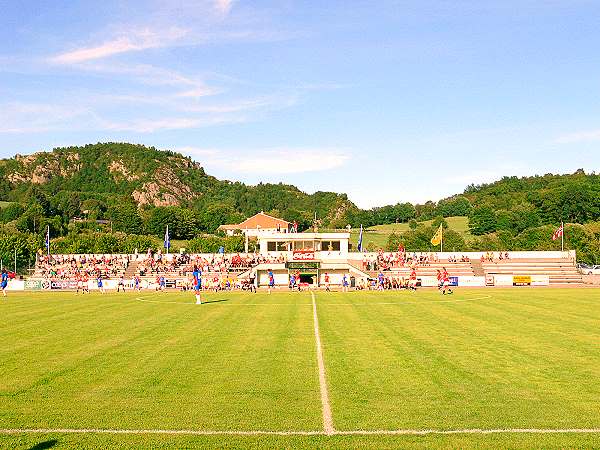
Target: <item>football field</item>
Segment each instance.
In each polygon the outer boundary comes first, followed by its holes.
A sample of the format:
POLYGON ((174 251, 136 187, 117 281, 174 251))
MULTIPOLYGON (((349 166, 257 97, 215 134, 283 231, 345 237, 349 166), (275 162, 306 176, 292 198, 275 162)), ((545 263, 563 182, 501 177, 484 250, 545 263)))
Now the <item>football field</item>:
POLYGON ((206 293, 204 305, 194 305, 194 294, 177 292, 75 295, 69 292, 12 293, 0 302, 0 448, 120 447, 321 448, 470 447, 555 448, 600 447, 600 289, 458 289, 453 296, 443 296, 433 289, 411 292, 336 292, 206 293))

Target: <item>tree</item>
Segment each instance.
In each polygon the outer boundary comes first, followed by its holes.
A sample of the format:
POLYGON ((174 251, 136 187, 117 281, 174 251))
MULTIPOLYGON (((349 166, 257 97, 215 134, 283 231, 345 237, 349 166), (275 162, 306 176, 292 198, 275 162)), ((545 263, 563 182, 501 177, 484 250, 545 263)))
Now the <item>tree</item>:
POLYGON ((172 207, 156 207, 150 211, 146 224, 146 228, 147 232, 159 237, 163 237, 167 226, 169 226, 170 237, 174 239, 190 239, 197 235, 200 231, 201 219, 197 216, 195 212, 187 208, 183 208, 171 206, 172 207))
POLYGON ((429 201, 422 205, 415 205, 415 218, 420 221, 424 221, 429 220, 435 216, 436 205, 433 201, 429 201))
POLYGON ((416 213, 415 208, 411 203, 397 203, 394 208, 394 213, 395 221, 404 223, 414 218, 416 213))
POLYGON ((496 216, 494 210, 489 206, 485 205, 476 207, 473 209, 469 218, 469 228, 472 234, 476 235, 480 235, 496 231, 496 216))
POLYGON ((457 196, 452 198, 443 200, 440 201, 437 206, 437 213, 444 217, 461 216, 467 216, 471 213, 472 206, 470 202, 466 197, 462 196, 457 196))
POLYGON ((113 231, 120 231, 129 234, 141 234, 143 227, 142 220, 136 207, 130 203, 118 203, 120 204, 111 205, 108 210, 106 216, 112 223, 112 227, 113 231))
POLYGON ((25 209, 20 203, 13 202, 4 208, 0 210, 0 218, 3 223, 10 222, 17 219, 24 213, 25 209))
POLYGON ((386 248, 386 250, 390 252, 394 252, 398 250, 399 246, 402 242, 402 239, 400 235, 393 232, 388 236, 388 238, 386 248))
POLYGON ((431 227, 436 230, 438 229, 441 224, 444 229, 448 229, 448 224, 446 220, 441 216, 437 216, 437 217, 433 219, 431 227))
POLYGON ((80 204, 81 211, 87 218, 91 220, 95 220, 100 219, 104 217, 103 215, 106 210, 106 204, 96 199, 86 199, 80 204))
POLYGON ((214 233, 220 225, 224 224, 241 222, 244 219, 242 215, 233 211, 231 206, 223 203, 216 203, 207 206, 198 212, 198 219, 199 231, 214 233))
POLYGON ((40 204, 36 202, 31 202, 25 212, 17 219, 16 226, 17 229, 22 232, 29 232, 36 233, 40 231, 43 227, 42 221, 44 218, 44 212, 43 208, 40 204))
POLYGON ((41 239, 33 234, 19 233, 7 233, 3 231, 0 231, 0 258, 5 266, 11 267, 14 262, 15 252, 16 250, 17 260, 17 268, 18 270, 28 266, 29 263, 35 260, 35 254, 42 244, 41 239))

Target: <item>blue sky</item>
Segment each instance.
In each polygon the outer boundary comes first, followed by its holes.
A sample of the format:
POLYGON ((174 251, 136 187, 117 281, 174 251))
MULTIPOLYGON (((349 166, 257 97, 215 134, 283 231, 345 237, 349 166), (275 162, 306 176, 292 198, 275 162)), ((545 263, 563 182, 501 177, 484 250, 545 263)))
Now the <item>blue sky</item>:
POLYGON ((571 0, 469 1, 334 1, 324 2, 216 0, 79 1, 0 1, 0 157, 100 141, 128 141, 188 153, 215 176, 253 183, 264 181, 292 183, 309 192, 326 189, 345 193, 360 206, 367 207, 403 201, 422 202, 461 192, 467 184, 492 181, 502 176, 573 172, 579 168, 600 172, 600 2, 571 0))

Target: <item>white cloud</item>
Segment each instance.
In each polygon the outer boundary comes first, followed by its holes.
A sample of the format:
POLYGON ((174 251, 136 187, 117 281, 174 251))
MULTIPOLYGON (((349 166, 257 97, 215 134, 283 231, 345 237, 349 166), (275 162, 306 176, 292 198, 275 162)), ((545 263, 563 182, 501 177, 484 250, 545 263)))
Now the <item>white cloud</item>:
POLYGON ((16 134, 45 132, 60 129, 66 125, 75 122, 93 123, 94 113, 84 106, 78 105, 68 105, 16 102, 9 102, 0 105, 0 133, 12 133, 16 134))
POLYGON ((568 144, 584 142, 591 142, 600 141, 600 129, 596 130, 592 130, 584 131, 568 134, 563 135, 556 138, 554 142, 558 144, 568 144))
POLYGON ((214 3, 214 7, 218 14, 225 15, 229 14, 234 2, 233 0, 215 0, 214 3))
POLYGON ((98 45, 94 45, 77 49, 59 54, 49 59, 50 62, 58 64, 75 64, 104 58, 123 53, 167 46, 173 44, 183 37, 187 35, 189 31, 178 27, 172 27, 168 29, 157 31, 149 28, 135 29, 120 33, 113 39, 98 45))
POLYGON ((335 148, 292 148, 286 147, 271 149, 224 150, 187 146, 176 148, 175 150, 199 159, 200 163, 208 169, 221 169, 233 173, 251 175, 255 174, 264 175, 284 175, 332 170, 343 166, 350 158, 350 154, 346 150, 335 148))
POLYGON ((213 126, 244 122, 247 119, 243 117, 223 116, 214 116, 210 117, 175 117, 155 119, 137 119, 129 121, 117 122, 106 122, 103 128, 108 130, 123 131, 142 133, 152 133, 162 131, 171 130, 192 129, 213 126))

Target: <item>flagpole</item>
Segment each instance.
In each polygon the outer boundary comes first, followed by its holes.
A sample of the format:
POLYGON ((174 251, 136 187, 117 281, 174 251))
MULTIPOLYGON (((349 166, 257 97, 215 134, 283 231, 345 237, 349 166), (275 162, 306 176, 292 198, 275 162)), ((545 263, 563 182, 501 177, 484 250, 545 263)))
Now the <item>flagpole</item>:
POLYGON ((169 252, 170 240, 169 234, 169 230, 168 225, 167 223, 165 237, 165 242, 164 242, 166 249, 166 253, 168 256, 169 252))
POLYGON ((565 233, 564 226, 564 222, 561 221, 561 226, 562 230, 561 237, 561 251, 564 252, 564 231, 565 233))
POLYGON ((440 224, 440 247, 441 245, 440 249, 441 251, 439 252, 443 253, 443 226, 444 225, 440 224))

